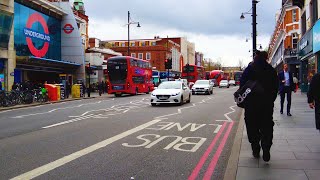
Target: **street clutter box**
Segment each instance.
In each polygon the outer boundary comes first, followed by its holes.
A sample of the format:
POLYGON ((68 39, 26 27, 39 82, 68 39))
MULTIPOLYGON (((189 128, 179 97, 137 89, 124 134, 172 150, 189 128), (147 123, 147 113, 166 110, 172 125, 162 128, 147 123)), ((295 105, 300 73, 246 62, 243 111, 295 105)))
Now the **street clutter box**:
POLYGON ((74 84, 72 87, 72 97, 75 98, 80 98, 80 84, 74 84))
POLYGON ((53 84, 56 86, 57 94, 57 100, 61 100, 61 88, 60 84, 53 84))
POLYGON ((45 87, 48 91, 48 97, 50 101, 56 101, 58 100, 58 96, 57 87, 55 85, 51 84, 45 84, 45 87))

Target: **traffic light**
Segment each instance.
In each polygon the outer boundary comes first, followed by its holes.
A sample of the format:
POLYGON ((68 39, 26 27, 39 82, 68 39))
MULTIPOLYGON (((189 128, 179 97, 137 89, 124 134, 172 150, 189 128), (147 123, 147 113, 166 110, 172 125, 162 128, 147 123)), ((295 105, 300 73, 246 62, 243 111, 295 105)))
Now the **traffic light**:
POLYGON ((165 69, 172 69, 172 59, 171 58, 169 59, 165 59, 165 69))
POLYGON ((168 60, 168 69, 172 69, 172 58, 171 58, 169 59, 168 60))

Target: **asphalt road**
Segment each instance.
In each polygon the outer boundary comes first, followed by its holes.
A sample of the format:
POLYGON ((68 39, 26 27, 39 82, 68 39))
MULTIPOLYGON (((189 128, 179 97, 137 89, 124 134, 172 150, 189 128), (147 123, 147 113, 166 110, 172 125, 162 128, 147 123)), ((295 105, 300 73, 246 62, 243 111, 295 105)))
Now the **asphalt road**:
POLYGON ((237 89, 233 88, 223 89, 216 88, 213 95, 193 95, 191 103, 180 106, 160 106, 152 107, 149 102, 150 95, 129 96, 118 98, 111 97, 82 100, 0 112, 0 179, 18 178, 25 179, 134 179, 222 179, 224 175, 240 116, 241 110, 235 106, 232 93, 237 89))

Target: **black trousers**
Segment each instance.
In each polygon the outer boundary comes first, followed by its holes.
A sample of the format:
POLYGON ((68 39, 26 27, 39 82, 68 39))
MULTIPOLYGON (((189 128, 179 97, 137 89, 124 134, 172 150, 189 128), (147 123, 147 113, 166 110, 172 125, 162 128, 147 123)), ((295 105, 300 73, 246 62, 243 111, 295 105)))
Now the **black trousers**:
POLYGON ((315 104, 315 117, 316 129, 320 130, 320 100, 318 101, 316 101, 315 104))
POLYGON ((285 86, 282 92, 280 92, 281 102, 281 112, 283 112, 283 107, 285 99, 285 94, 287 94, 287 113, 290 113, 291 103, 291 96, 292 92, 290 87, 289 86, 285 86))
POLYGON ((263 150, 270 150, 271 146, 272 146, 273 132, 273 128, 274 124, 273 119, 273 109, 274 104, 272 103, 262 103, 257 101, 255 102, 251 102, 246 105, 245 110, 245 120, 247 131, 248 139, 252 146, 257 146, 257 144, 260 148, 260 140, 261 142, 261 146, 263 150))

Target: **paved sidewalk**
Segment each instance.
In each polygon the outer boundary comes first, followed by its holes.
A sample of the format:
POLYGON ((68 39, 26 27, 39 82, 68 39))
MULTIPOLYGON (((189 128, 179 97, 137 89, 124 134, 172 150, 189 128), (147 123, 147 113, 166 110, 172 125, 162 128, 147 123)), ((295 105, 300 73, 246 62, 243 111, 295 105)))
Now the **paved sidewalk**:
POLYGON ((275 127, 274 125, 274 136, 273 145, 271 149, 271 160, 267 163, 262 160, 262 151, 260 152, 261 158, 259 159, 252 158, 252 153, 250 143, 248 142, 246 129, 244 127, 240 153, 236 178, 238 180, 275 179, 284 180, 282 179, 297 180, 316 180, 320 179, 320 132, 315 128, 314 111, 308 107, 306 94, 298 93, 292 94, 292 107, 291 112, 293 116, 289 118, 286 114, 286 109, 284 109, 284 114, 280 115, 280 103, 279 96, 275 103, 274 116, 275 127))
POLYGON ((8 110, 12 109, 16 109, 28 107, 37 106, 47 104, 59 103, 63 102, 79 100, 83 99, 100 98, 108 97, 112 97, 115 95, 109 94, 102 94, 100 97, 98 92, 94 92, 90 94, 90 97, 87 97, 87 94, 85 94, 86 96, 82 98, 72 98, 70 95, 68 99, 66 99, 58 101, 50 101, 43 103, 37 103, 39 102, 28 104, 24 104, 18 105, 7 107, 0 107, 0 111, 8 110))

